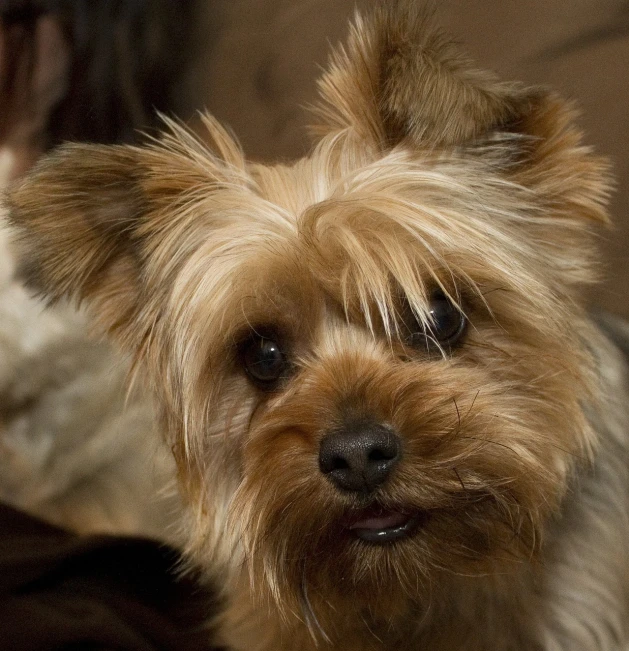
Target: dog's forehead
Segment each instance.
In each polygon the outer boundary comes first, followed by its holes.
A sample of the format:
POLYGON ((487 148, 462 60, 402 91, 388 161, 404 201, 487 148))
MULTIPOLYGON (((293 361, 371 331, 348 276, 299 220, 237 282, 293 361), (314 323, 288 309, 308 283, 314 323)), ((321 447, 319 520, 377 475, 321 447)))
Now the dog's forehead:
POLYGON ((322 140, 310 155, 290 165, 267 166, 254 164, 248 167, 256 193, 268 205, 273 206, 293 224, 300 237, 308 230, 303 226, 323 216, 338 215, 337 224, 341 222, 359 237, 365 235, 366 225, 384 232, 396 223, 404 230, 422 231, 423 239, 443 240, 445 233, 453 247, 458 247, 475 236, 483 237, 487 231, 505 233, 535 209, 531 194, 516 183, 510 182, 492 165, 480 158, 470 156, 463 150, 419 151, 399 146, 384 153, 355 142, 329 138, 322 140), (376 212, 380 217, 375 224, 373 217, 376 212))
POLYGON ((350 139, 323 138, 309 155, 289 164, 266 165, 252 164, 247 168, 255 183, 255 187, 262 197, 292 214, 297 222, 306 211, 332 201, 349 200, 356 201, 369 196, 400 191, 403 184, 405 193, 411 187, 421 191, 443 189, 444 198, 453 190, 450 186, 453 182, 463 188, 468 181, 473 184, 477 183, 479 174, 488 177, 487 168, 478 169, 473 161, 466 165, 462 157, 428 151, 420 152, 402 147, 397 147, 388 152, 377 151, 363 143, 354 142, 350 139))
POLYGON ((385 285, 417 289, 418 279, 447 283, 454 278, 480 275, 517 277, 519 265, 525 262, 530 243, 523 226, 534 209, 524 189, 508 182, 482 161, 472 160, 456 152, 412 152, 400 147, 385 154, 324 140, 312 155, 291 166, 253 167, 251 171, 259 194, 267 206, 274 207, 288 226, 283 244, 297 262, 327 288, 345 283, 347 288, 360 277, 385 285))

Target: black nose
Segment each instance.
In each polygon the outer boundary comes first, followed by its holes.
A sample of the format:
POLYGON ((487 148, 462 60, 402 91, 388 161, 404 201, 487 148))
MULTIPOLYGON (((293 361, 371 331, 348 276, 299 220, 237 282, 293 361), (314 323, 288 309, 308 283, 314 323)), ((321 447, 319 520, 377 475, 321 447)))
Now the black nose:
POLYGON ((320 443, 319 462, 321 471, 341 490, 368 493, 384 482, 398 462, 401 455, 401 441, 393 431, 381 425, 373 423, 358 423, 334 431, 326 435, 320 443))

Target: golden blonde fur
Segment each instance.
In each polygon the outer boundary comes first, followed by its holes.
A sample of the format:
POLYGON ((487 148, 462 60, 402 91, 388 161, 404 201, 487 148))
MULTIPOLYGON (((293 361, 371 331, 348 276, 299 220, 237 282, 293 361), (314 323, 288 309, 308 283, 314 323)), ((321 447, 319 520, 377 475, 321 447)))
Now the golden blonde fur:
MULTIPOLYGON (((159 402, 163 437, 172 448, 187 509, 185 532, 187 554, 225 588, 220 640, 231 648, 252 651, 321 648, 471 650, 589 649, 587 634, 568 625, 555 586, 564 563, 583 564, 595 550, 561 552, 563 542, 578 534, 561 524, 572 508, 587 511, 588 467, 607 463, 601 439, 612 438, 624 456, 621 407, 610 407, 608 394, 626 382, 620 366, 611 380, 601 370, 615 355, 584 311, 579 290, 596 277, 592 229, 606 223, 607 167, 582 144, 572 109, 550 92, 502 83, 474 69, 410 2, 394 2, 356 20, 346 47, 338 50, 322 80, 316 142, 310 156, 291 165, 263 166, 247 162, 233 138, 208 115, 206 144, 170 120, 168 133, 142 147, 65 145, 9 194, 11 220, 21 233, 32 279, 54 300, 68 295, 85 302, 97 322, 135 359, 136 372, 147 375, 159 402), (404 456, 393 476, 370 497, 336 490, 317 463, 322 438, 351 419, 367 417, 393 428, 404 443, 404 456), (381 509, 422 514, 417 532, 394 544, 376 546, 348 536, 343 524, 347 515, 375 503, 381 509), (243 341, 271 326, 291 361, 286 377, 273 391, 262 391, 244 371, 239 353, 243 341), (431 297, 437 289, 465 315, 468 331, 459 347, 411 346, 407 329, 432 330, 431 297)), ((628 635, 619 613, 627 613, 627 588, 618 577, 582 588, 598 639, 616 640, 599 649, 622 649, 628 635), (613 613, 595 599, 599 593, 618 595, 613 613)), ((605 521, 611 528, 628 516, 626 498, 605 521)), ((627 573, 625 553, 613 560, 627 573)))

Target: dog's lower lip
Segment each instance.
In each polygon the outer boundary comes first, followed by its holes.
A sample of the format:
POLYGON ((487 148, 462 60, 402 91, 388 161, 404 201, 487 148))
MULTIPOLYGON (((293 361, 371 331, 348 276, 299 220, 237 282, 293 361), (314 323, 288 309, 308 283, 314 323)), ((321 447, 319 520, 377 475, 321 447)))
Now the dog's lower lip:
POLYGON ((369 514, 352 521, 348 528, 353 536, 365 542, 376 544, 384 544, 400 540, 412 534, 420 523, 421 518, 419 514, 412 515, 404 512, 386 511, 375 514, 369 514))

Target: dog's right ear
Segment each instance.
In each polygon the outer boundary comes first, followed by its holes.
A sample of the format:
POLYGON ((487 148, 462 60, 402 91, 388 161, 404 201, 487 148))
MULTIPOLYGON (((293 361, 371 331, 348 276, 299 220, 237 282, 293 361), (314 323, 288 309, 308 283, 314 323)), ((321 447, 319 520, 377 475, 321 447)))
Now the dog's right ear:
POLYGON ((8 195, 9 220, 16 228, 21 246, 21 269, 27 283, 52 301, 67 297, 83 301, 103 300, 111 317, 104 316, 108 327, 116 327, 116 321, 126 318, 134 305, 141 267, 137 229, 147 209, 138 174, 140 166, 138 151, 131 148, 76 144, 64 146, 38 163, 32 173, 13 186, 8 195))
MULTIPOLYGON (((176 255, 177 243, 172 231, 176 226, 172 217, 196 189, 208 194, 215 190, 233 170, 243 165, 241 151, 223 130, 209 118, 204 118, 215 147, 209 147, 182 127, 170 122, 171 130, 149 145, 141 147, 82 144, 66 144, 40 161, 30 174, 10 188, 7 198, 9 220, 16 230, 20 242, 23 274, 28 284, 52 301, 65 298, 87 303, 99 323, 109 332, 123 330, 145 306, 139 297, 146 288, 148 259, 156 247, 155 242, 172 241, 174 250, 160 255, 176 255)), ((172 264, 172 260, 163 260, 165 267, 172 264)))

